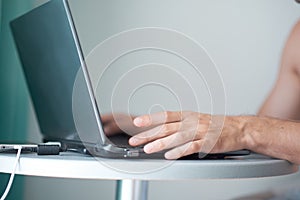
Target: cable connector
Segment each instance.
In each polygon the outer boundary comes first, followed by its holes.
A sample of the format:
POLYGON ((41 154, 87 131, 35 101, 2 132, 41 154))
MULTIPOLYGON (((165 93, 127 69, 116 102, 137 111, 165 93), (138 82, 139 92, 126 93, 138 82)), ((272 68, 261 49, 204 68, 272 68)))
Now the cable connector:
POLYGON ((49 142, 45 143, 42 143, 37 145, 36 150, 37 154, 40 155, 60 155, 58 154, 62 151, 61 148, 61 143, 57 142, 49 142))
POLYGON ((26 152, 34 152, 38 154, 39 155, 59 155, 60 152, 65 151, 66 151, 66 148, 62 148, 61 143, 59 142, 46 142, 48 143, 32 144, 0 144, 0 153, 14 153, 18 150, 17 149, 21 148, 21 151, 25 153, 26 152))

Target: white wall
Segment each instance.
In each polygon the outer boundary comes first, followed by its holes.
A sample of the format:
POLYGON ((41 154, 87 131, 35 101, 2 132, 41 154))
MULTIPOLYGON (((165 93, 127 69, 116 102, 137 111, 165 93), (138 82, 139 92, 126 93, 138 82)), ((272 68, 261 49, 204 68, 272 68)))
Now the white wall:
POLYGON ((273 1, 269 0, 261 1, 237 1, 233 0, 225 1, 180 1, 176 3, 170 0, 160 1, 112 1, 108 2, 104 1, 91 0, 83 3, 79 0, 73 0, 72 5, 81 41, 86 54, 99 43, 108 37, 121 31, 139 27, 163 27, 177 30, 186 34, 196 40, 205 47, 218 66, 224 79, 228 100, 228 107, 229 113, 237 114, 244 113, 254 114, 273 83, 278 66, 281 52, 286 37, 292 26, 299 17, 299 6, 293 1, 273 1))
MULTIPOLYGON (((293 1, 256 0, 248 1, 229 0, 225 1, 203 1, 196 0, 178 1, 168 0, 136 1, 132 0, 126 1, 72 0, 71 5, 83 48, 86 55, 100 42, 108 37, 121 31, 139 27, 163 27, 177 30, 188 35, 204 46, 216 63, 224 80, 227 98, 227 113, 232 114, 255 114, 262 102, 274 83, 279 65, 282 48, 290 30, 300 16, 300 6, 293 1)), ((206 199, 230 199, 237 196, 286 184, 300 183, 300 175, 291 175, 287 176, 258 179, 234 180, 210 180, 167 182, 150 182, 149 199, 193 199, 199 197, 206 199)), ((63 179, 52 179, 28 177, 26 187, 25 199, 69 199, 83 198, 86 194, 88 199, 113 199, 115 185, 113 181, 83 181, 63 179)), ((37 132, 36 120, 31 115, 30 133, 29 137, 32 141, 40 137, 37 132)))

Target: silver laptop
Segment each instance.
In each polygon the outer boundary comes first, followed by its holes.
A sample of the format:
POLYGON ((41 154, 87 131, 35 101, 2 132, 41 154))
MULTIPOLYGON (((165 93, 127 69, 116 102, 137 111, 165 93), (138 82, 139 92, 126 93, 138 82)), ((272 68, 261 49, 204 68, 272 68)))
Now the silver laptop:
MULTIPOLYGON (((129 135, 124 133, 115 135, 108 138, 104 132, 101 121, 101 117, 82 50, 67 0, 52 0, 19 17, 11 22, 11 27, 31 97, 40 128, 44 141, 60 141, 65 149, 107 158, 164 158, 164 152, 149 154, 144 153, 142 147, 131 147, 128 143, 129 135), (76 125, 72 109, 74 84, 79 81, 81 87, 76 87, 79 92, 84 112, 84 118, 88 123, 88 132, 79 134, 76 125)), ((227 156, 242 155, 250 153, 246 150, 224 153, 222 154, 210 154, 205 158, 223 158, 227 156)), ((199 154, 194 154, 183 158, 188 159, 197 159, 199 154)))

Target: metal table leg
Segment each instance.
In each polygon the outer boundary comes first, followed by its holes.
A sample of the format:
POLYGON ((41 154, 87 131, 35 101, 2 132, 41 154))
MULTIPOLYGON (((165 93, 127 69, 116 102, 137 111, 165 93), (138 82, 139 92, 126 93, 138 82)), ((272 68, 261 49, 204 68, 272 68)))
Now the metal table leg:
POLYGON ((147 200, 148 192, 148 181, 136 180, 119 180, 117 181, 116 200, 147 200))

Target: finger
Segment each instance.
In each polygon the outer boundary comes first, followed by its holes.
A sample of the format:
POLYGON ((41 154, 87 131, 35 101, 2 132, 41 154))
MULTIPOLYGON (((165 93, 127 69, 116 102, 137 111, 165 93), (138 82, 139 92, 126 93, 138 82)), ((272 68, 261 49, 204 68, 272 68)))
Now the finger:
POLYGON ((163 150, 168 149, 182 145, 191 141, 194 140, 195 136, 193 133, 194 132, 188 132, 184 131, 186 132, 177 132, 173 134, 168 136, 154 141, 146 145, 145 144, 144 151, 147 153, 153 153, 158 152, 163 150))
POLYGON ((138 128, 133 125, 132 121, 127 120, 123 119, 115 119, 117 120, 113 120, 108 123, 104 125, 104 130, 105 134, 109 136, 112 135, 119 133, 125 133, 129 135, 132 135, 136 133, 136 132, 140 132, 143 130, 139 130, 142 128, 138 128))
MULTIPOLYGON (((173 143, 167 146, 171 148, 193 140, 198 140, 204 138, 207 132, 209 125, 207 124, 199 124, 195 127, 194 125, 188 124, 184 124, 181 122, 177 122, 175 123, 165 124, 144 132, 131 138, 130 143, 134 146, 136 146, 147 143, 152 142, 155 140, 161 139, 165 137, 170 136, 165 140, 169 140, 169 144, 171 142, 173 143)), ((165 146, 158 143, 155 143, 159 146, 165 146)), ((160 150, 155 150, 158 151, 160 150)))
POLYGON ((148 115, 145 115, 137 117, 133 120, 135 126, 142 127, 153 125, 158 125, 166 123, 176 122, 181 121, 182 117, 181 112, 175 112, 168 111, 164 112, 160 112, 148 115))
POLYGON ((155 127, 151 129, 138 134, 129 139, 129 143, 130 145, 135 146, 141 145, 155 140, 158 139, 168 136, 176 132, 180 129, 181 125, 181 123, 177 122, 178 123, 173 123, 165 124, 155 127))
POLYGON ((111 136, 122 132, 118 125, 113 121, 109 123, 106 123, 104 126, 104 132, 106 136, 111 136))
POLYGON ((106 115, 102 115, 101 118, 101 122, 104 124, 108 123, 114 120, 114 118, 112 114, 104 114, 106 115))
POLYGON ((165 158, 168 159, 177 159, 181 157, 195 153, 199 153, 200 152, 203 145, 204 140, 195 140, 197 141, 192 141, 184 144, 173 149, 165 153, 165 158))

